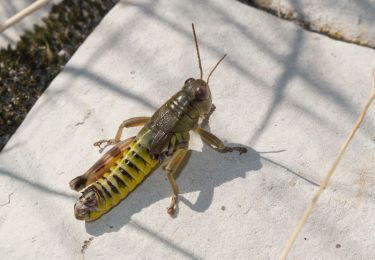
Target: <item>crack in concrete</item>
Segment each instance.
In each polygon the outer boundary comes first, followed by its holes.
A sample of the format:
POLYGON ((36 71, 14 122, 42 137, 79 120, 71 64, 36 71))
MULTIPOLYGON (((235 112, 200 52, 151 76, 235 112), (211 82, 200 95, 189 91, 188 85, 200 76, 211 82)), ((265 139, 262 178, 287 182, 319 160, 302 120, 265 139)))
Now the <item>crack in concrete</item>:
POLYGON ((85 114, 84 119, 83 117, 82 121, 77 122, 75 125, 76 126, 83 125, 86 121, 91 115, 91 111, 87 111, 85 114))
POLYGON ((292 170, 285 166, 266 157, 262 156, 261 157, 262 159, 281 168, 282 168, 288 172, 291 173, 297 177, 298 177, 315 186, 318 187, 321 185, 317 183, 312 180, 309 179, 302 174, 292 170))
POLYGON ((283 9, 279 6, 277 9, 271 8, 269 1, 265 1, 245 0, 236 0, 242 3, 266 12, 275 16, 283 20, 292 22, 307 31, 320 34, 328 37, 332 39, 344 42, 358 45, 364 47, 375 49, 375 44, 372 43, 365 39, 359 38, 354 39, 346 36, 339 31, 341 30, 336 29, 329 25, 324 25, 320 26, 314 25, 310 22, 302 19, 291 9, 283 9))
POLYGON ((8 195, 8 201, 4 203, 0 204, 0 207, 2 207, 6 205, 10 204, 11 200, 11 197, 14 193, 14 191, 12 192, 8 195))
POLYGON ((81 249, 81 253, 82 259, 85 259, 84 254, 85 252, 88 248, 90 244, 94 238, 95 237, 91 237, 87 240, 85 240, 83 244, 81 249))

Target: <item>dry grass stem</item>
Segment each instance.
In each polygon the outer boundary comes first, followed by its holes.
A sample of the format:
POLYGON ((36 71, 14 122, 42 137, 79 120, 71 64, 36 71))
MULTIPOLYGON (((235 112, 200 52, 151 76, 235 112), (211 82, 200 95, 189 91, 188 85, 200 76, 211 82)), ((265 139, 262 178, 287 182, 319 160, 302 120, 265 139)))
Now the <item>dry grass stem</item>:
POLYGON ((45 5, 49 2, 51 1, 49 0, 38 0, 36 1, 19 12, 7 20, 2 24, 0 24, 0 33, 4 31, 8 28, 15 24, 27 16, 43 7, 45 5))
POLYGON ((330 169, 326 175, 319 188, 316 192, 314 196, 306 209, 298 224, 295 228, 286 245, 281 254, 279 259, 282 260, 286 259, 286 258, 298 235, 302 229, 315 206, 318 200, 324 189, 328 186, 329 182, 335 171, 337 166, 341 159, 347 147, 361 124, 372 102, 375 98, 375 70, 373 73, 373 79, 371 92, 367 101, 365 105, 352 130, 345 141, 342 145, 330 169))

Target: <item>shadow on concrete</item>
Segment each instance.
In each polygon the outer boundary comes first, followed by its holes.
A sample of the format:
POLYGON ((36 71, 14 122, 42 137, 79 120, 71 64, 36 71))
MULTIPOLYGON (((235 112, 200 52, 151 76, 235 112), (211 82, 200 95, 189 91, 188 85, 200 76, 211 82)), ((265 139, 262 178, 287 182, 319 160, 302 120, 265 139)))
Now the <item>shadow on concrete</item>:
POLYGON ((48 186, 41 183, 35 182, 10 171, 2 168, 0 168, 0 176, 6 176, 12 179, 17 181, 28 185, 39 191, 52 195, 64 197, 75 201, 76 197, 70 194, 66 193, 62 191, 57 191, 59 190, 49 188, 48 186))
POLYGON ((267 127, 271 119, 279 105, 281 104, 284 99, 284 94, 288 86, 288 82, 293 78, 294 74, 297 70, 297 61, 303 40, 303 30, 297 30, 293 43, 290 49, 290 53, 285 56, 284 62, 285 64, 283 73, 277 78, 276 83, 275 90, 272 95, 273 95, 271 102, 267 110, 264 114, 264 116, 257 129, 251 138, 249 143, 255 143, 261 135, 261 134, 267 127))
POLYGON ((299 178, 300 178, 309 183, 313 185, 319 187, 317 186, 321 186, 320 185, 312 180, 311 180, 302 173, 299 173, 280 163, 263 156, 261 156, 261 159, 278 167, 287 171, 287 172, 292 174, 299 178))
MULTIPOLYGON (((213 150, 208 146, 204 145, 201 152, 193 151, 189 161, 177 180, 180 190, 179 203, 183 203, 194 211, 203 212, 207 210, 212 202, 215 187, 217 187, 227 182, 240 177, 245 178, 249 171, 259 171, 262 167, 259 154, 249 146, 247 153, 240 155, 237 152, 229 154, 220 154, 213 150), (195 203, 191 202, 185 198, 182 194, 199 191, 199 195, 195 203)), ((151 194, 140 194, 136 191, 134 192, 110 212, 105 215, 110 215, 110 223, 108 223, 108 218, 104 216, 95 222, 91 223, 86 223, 86 229, 89 234, 96 236, 106 233, 118 231, 131 220, 132 215, 160 200, 171 197, 171 189, 169 185, 162 185, 169 190, 158 191, 151 194)), ((167 182, 164 174, 160 169, 152 174, 162 175, 161 176, 167 184, 167 182)), ((176 216, 177 218, 179 213, 177 210, 176 216)), ((230 146, 239 144, 228 144, 230 146)), ((154 186, 156 190, 159 187, 154 186)), ((159 181, 162 181, 159 176, 159 181)))
POLYGON ((366 13, 366 17, 374 17, 375 9, 375 5, 373 1, 365 0, 360 0, 362 1, 357 1, 353 2, 355 7, 359 7, 362 11, 366 13))
POLYGON ((126 86, 122 86, 104 78, 97 75, 86 68, 77 68, 71 65, 68 65, 64 70, 64 72, 70 74, 74 77, 83 77, 91 81, 97 82, 98 83, 104 87, 117 94, 123 97, 131 99, 135 101, 148 108, 155 110, 157 109, 157 105, 153 102, 142 97, 138 95, 133 94, 126 86))
POLYGON ((132 220, 129 224, 129 226, 135 229, 139 232, 146 236, 151 237, 158 242, 172 249, 182 255, 190 259, 202 259, 202 257, 198 256, 191 251, 178 245, 172 240, 169 239, 164 237, 157 232, 152 230, 144 225, 138 222, 139 221, 132 220))
MULTIPOLYGON (((262 119, 256 128, 257 130, 249 140, 248 144, 254 145, 259 139, 262 133, 268 126, 279 106, 286 100, 300 108, 303 107, 304 112, 311 111, 299 100, 295 100, 286 94, 290 81, 299 78, 306 82, 305 86, 307 86, 318 91, 320 95, 326 97, 338 107, 347 110, 354 121, 358 110, 349 100, 332 86, 329 79, 320 78, 314 77, 314 70, 305 68, 300 64, 299 55, 303 48, 305 31, 299 28, 295 30, 295 37, 290 41, 288 41, 289 48, 289 52, 284 55, 279 54, 267 44, 264 43, 265 39, 264 40, 257 38, 259 33, 254 34, 251 27, 245 24, 239 19, 229 14, 226 9, 213 2, 204 2, 196 1, 197 5, 204 4, 208 10, 212 11, 235 30, 250 41, 253 42, 257 49, 270 57, 277 63, 281 64, 283 68, 281 75, 277 77, 276 84, 272 86, 265 82, 261 76, 254 74, 251 70, 252 63, 250 62, 248 67, 231 58, 230 53, 226 61, 242 75, 249 79, 256 86, 261 87, 272 88, 272 99, 262 119)), ((132 1, 121 1, 120 4, 136 7, 150 17, 153 17, 156 22, 160 23, 178 33, 186 39, 191 40, 191 35, 190 26, 180 26, 167 17, 159 15, 154 7, 157 2, 153 2, 153 5, 142 4, 132 1)), ((223 53, 218 47, 206 41, 204 38, 200 37, 199 41, 200 45, 204 46, 219 56, 223 53)), ((192 11, 182 5, 180 7, 182 13, 188 13, 192 11)), ((319 118, 319 123, 325 122, 324 116, 314 115, 314 119, 319 118)), ((293 7, 298 10, 303 10, 296 1, 293 7)), ((328 123, 323 125, 326 127, 335 128, 336 126, 328 123)), ((309 113, 306 113, 307 117, 313 115, 313 110, 309 113)), ((152 67, 158 65, 148 64, 152 67)), ((194 18, 194 13, 190 15, 194 18)))
MULTIPOLYGON (((239 177, 246 178, 246 174, 251 171, 257 171, 261 169, 262 165, 259 153, 250 147, 245 147, 249 150, 247 153, 240 156, 236 153, 229 155, 225 155, 221 160, 219 155, 209 154, 217 152, 211 150, 211 148, 205 145, 202 150, 202 152, 193 153, 192 157, 197 166, 202 169, 208 168, 210 164, 206 167, 204 166, 210 161, 209 156, 215 156, 219 161, 216 163, 221 165, 214 173, 212 170, 200 171, 199 174, 194 174, 194 189, 187 191, 188 192, 199 191, 199 195, 195 202, 191 202, 182 195, 179 200, 191 209, 198 212, 203 212, 207 210, 212 203, 214 192, 214 188, 239 177)), ((241 144, 227 144, 230 146, 237 146, 241 144)))
POLYGON ((16 149, 16 148, 21 146, 22 144, 21 142, 17 142, 11 145, 8 144, 5 148, 7 148, 2 150, 1 149, 1 154, 4 154, 11 151, 11 150, 16 149))
MULTIPOLYGON (((209 208, 212 203, 215 188, 240 177, 245 178, 251 172, 259 171, 263 167, 262 160, 279 167, 313 185, 318 187, 318 184, 310 180, 301 173, 298 173, 286 166, 260 155, 261 154, 250 147, 246 147, 249 151, 245 154, 239 155, 238 153, 224 154, 219 154, 206 145, 204 145, 201 152, 193 151, 189 161, 177 180, 180 190, 179 205, 184 204, 194 211, 199 212, 204 212, 209 208), (197 198, 193 203, 183 195, 192 192, 200 192, 197 198)), ((136 213, 156 202, 170 197, 171 193, 171 189, 167 181, 163 172, 159 169, 152 174, 159 177, 152 178, 155 183, 151 186, 148 182, 147 186, 152 187, 153 191, 148 191, 148 194, 140 193, 139 188, 131 194, 117 206, 97 221, 90 223, 85 223, 86 229, 89 234, 95 236, 99 236, 105 233, 116 232, 126 225, 131 225, 135 222, 131 218, 136 213)), ((174 248, 180 252, 170 240, 168 246, 174 248)), ((277 153, 285 151, 280 149, 280 151, 262 152, 263 153, 277 153)), ((241 145, 232 143, 226 145, 233 146, 241 145)), ((176 217, 178 218, 179 213, 184 214, 177 210, 176 217)), ((155 234, 147 231, 146 234, 155 234)), ((182 254, 186 255, 185 250, 182 254)), ((159 210, 166 211, 163 208, 159 210)), ((165 204, 165 208, 169 205, 165 204)), ((249 186, 249 193, 251 191, 249 186)), ((144 181, 149 182, 150 180, 144 181)))

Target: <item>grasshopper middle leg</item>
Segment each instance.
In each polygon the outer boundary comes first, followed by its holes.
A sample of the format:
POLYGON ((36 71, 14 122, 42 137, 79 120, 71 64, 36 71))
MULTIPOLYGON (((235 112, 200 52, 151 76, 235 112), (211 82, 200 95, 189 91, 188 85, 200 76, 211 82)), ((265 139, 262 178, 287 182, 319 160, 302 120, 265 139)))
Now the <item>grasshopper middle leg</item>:
POLYGON ((170 159, 167 163, 164 169, 166 172, 169 183, 170 182, 172 189, 173 193, 169 207, 167 209, 168 214, 173 215, 174 215, 178 198, 179 189, 176 182, 174 177, 178 172, 182 170, 183 167, 189 158, 190 152, 187 148, 182 148, 178 150, 177 150, 170 159))
POLYGON ((150 117, 135 117, 123 121, 119 127, 118 128, 116 135, 114 139, 102 140, 96 142, 95 141, 94 146, 102 147, 100 146, 104 143, 108 145, 113 145, 118 143, 119 141, 120 143, 121 136, 124 128, 134 127, 141 126, 145 125, 150 119, 150 117))

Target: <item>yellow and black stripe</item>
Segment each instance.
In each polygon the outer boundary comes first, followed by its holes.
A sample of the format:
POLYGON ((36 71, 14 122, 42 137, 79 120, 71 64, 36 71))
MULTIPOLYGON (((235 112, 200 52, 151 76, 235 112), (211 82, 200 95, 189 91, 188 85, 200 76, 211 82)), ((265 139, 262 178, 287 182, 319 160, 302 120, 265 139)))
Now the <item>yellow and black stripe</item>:
POLYGON ((135 139, 129 147, 123 152, 123 156, 119 159, 116 162, 106 173, 89 187, 95 191, 98 196, 98 208, 96 212, 91 212, 90 217, 90 221, 95 220, 115 206, 140 184, 145 178, 148 175, 159 165, 159 160, 153 156, 149 155, 149 150, 142 143, 142 138, 139 140, 135 139))

